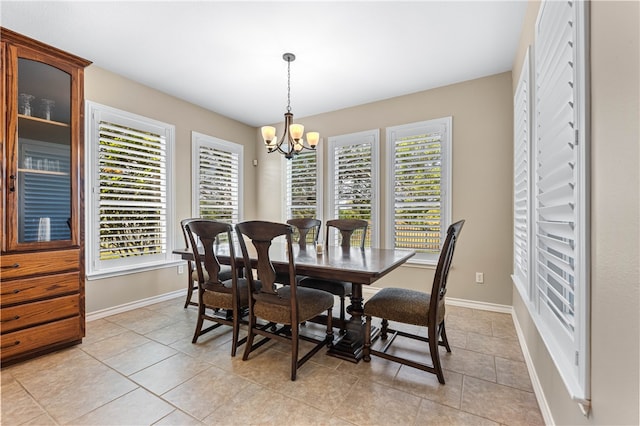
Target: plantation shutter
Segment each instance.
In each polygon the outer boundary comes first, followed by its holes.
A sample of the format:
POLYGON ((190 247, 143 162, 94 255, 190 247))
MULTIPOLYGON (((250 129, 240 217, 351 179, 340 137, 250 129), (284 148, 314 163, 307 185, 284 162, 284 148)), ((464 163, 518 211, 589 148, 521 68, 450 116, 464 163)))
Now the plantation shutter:
MULTIPOLYGON (((332 162, 331 166, 332 176, 332 188, 330 212, 333 218, 344 219, 361 219, 369 222, 365 246, 376 246, 375 236, 377 232, 377 184, 376 180, 377 162, 377 144, 378 136, 377 132, 364 132, 333 138, 332 143, 332 162)), ((337 240, 329 243, 330 244, 337 244, 337 240)))
POLYGON ((166 137, 162 134, 128 127, 108 121, 100 121, 98 129, 99 135, 98 166, 99 214, 99 261, 167 253, 167 242, 166 223, 167 219, 166 198, 167 185, 166 166, 166 137))
POLYGON ((202 144, 199 149, 198 209, 199 217, 216 220, 232 224, 238 223, 240 219, 239 197, 240 187, 240 153, 229 151, 217 146, 202 144))
POLYGON ((530 242, 530 184, 531 132, 530 105, 531 99, 530 88, 529 51, 527 51, 514 97, 514 208, 513 213, 514 217, 513 270, 513 280, 526 299, 530 298, 529 272, 530 256, 529 246, 530 242))
POLYGON ((388 189, 388 194, 392 194, 393 211, 391 211, 393 248, 412 249, 417 252, 416 257, 423 260, 437 260, 447 224, 446 181, 444 164, 448 144, 450 118, 433 120, 395 127, 388 130, 387 135, 392 154, 390 169, 393 177, 392 184, 388 189))
POLYGON ((285 181, 286 205, 286 218, 316 218, 319 216, 318 211, 318 202, 317 183, 318 179, 317 166, 317 160, 318 152, 314 150, 312 151, 302 151, 289 160, 286 160, 286 177, 285 181))
POLYGON ((577 7, 582 8, 581 2, 558 2, 548 1, 542 4, 537 26, 535 56, 536 80, 535 201, 535 304, 539 312, 544 330, 542 334, 572 395, 579 400, 586 398, 588 353, 588 319, 587 236, 586 141, 583 127, 586 122, 584 104, 585 65, 583 37, 579 37, 579 31, 584 32, 583 19, 579 19, 577 7))

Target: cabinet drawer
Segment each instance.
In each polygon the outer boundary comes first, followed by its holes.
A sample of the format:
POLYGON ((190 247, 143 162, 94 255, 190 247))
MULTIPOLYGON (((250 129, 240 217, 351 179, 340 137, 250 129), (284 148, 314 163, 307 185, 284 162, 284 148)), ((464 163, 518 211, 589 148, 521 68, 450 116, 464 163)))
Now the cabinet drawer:
POLYGON ((3 307, 9 305, 53 297, 60 295, 69 294, 80 291, 79 276, 79 272, 73 272, 33 278, 5 281, 0 284, 0 301, 3 307))
POLYGON ((14 254, 3 254, 0 258, 0 264, 3 281, 9 279, 29 276, 34 275, 43 275, 53 273, 78 270, 80 265, 79 252, 78 248, 73 250, 69 250, 38 252, 14 254))
POLYGON ((4 308, 0 312, 1 321, 0 328, 1 332, 4 333, 23 328, 67 317, 78 315, 79 311, 79 295, 72 295, 49 300, 36 302, 4 308))
POLYGON ((74 317, 27 329, 5 334, 0 336, 0 345, 2 360, 4 361, 15 356, 34 350, 45 349, 46 346, 78 340, 82 338, 80 323, 78 317, 74 317))

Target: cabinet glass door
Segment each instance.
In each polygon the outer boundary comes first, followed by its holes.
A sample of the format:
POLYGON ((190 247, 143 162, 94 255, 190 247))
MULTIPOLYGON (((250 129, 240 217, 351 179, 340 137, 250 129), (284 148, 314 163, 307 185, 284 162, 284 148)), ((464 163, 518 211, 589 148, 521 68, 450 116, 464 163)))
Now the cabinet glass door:
POLYGON ((14 152, 17 157, 17 174, 14 189, 17 193, 17 244, 24 243, 71 240, 72 201, 71 168, 71 87, 72 79, 70 74, 52 66, 30 59, 18 58, 18 72, 17 103, 18 107, 17 146, 14 152))

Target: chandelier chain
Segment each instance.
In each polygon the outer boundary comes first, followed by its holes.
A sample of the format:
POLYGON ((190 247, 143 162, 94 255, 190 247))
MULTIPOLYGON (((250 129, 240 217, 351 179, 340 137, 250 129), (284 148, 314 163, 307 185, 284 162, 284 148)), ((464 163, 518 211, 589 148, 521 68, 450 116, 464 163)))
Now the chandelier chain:
POLYGON ((287 112, 291 112, 290 99, 290 86, 291 88, 290 79, 290 68, 291 60, 289 59, 287 59, 288 69, 288 80, 287 99, 287 112))

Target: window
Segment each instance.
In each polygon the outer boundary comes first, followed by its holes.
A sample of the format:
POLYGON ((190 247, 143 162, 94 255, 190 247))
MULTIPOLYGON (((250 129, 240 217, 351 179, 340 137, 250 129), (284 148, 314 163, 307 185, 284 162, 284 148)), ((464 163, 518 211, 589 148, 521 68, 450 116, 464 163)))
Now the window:
POLYGON ((87 101, 88 153, 88 184, 89 216, 87 231, 87 250, 89 275, 110 275, 157 266, 172 260, 173 209, 172 166, 171 160, 174 142, 174 126, 87 101))
POLYGON ((226 141, 192 131, 192 187, 194 192, 192 196, 193 203, 192 210, 193 216, 216 220, 233 224, 240 222, 242 215, 242 182, 243 146, 235 143, 226 141))
POLYGON ((389 195, 387 215, 387 244, 390 248, 409 249, 416 250, 416 255, 411 261, 418 263, 436 263, 450 222, 451 187, 451 117, 443 118, 387 128, 387 150, 388 154, 387 173, 389 177, 387 191, 389 195))
POLYGON ((366 246, 377 247, 378 243, 379 224, 378 217, 378 170, 379 132, 378 129, 329 138, 329 179, 328 183, 329 203, 328 211, 330 219, 363 219, 369 222, 368 234, 366 238, 366 246))
POLYGON ((282 159, 285 163, 285 220, 293 218, 322 218, 322 186, 321 173, 317 172, 322 169, 320 143, 316 150, 305 150, 296 155, 290 160, 282 159))
POLYGON ((590 394, 589 381, 589 273, 588 133, 586 77, 587 29, 585 2, 564 2, 544 1, 541 6, 536 25, 534 56, 534 67, 532 113, 534 134, 530 151, 526 133, 526 113, 520 110, 525 101, 526 76, 522 77, 514 101, 515 136, 514 217, 514 281, 519 289, 528 286, 522 294, 534 322, 563 380, 573 399, 588 407, 590 394), (522 225, 523 221, 531 220, 531 226, 522 225), (532 159, 530 168, 526 163, 526 158, 532 159), (531 185, 526 184, 526 179, 531 179, 531 185), (533 153, 529 158, 525 151, 533 153))

